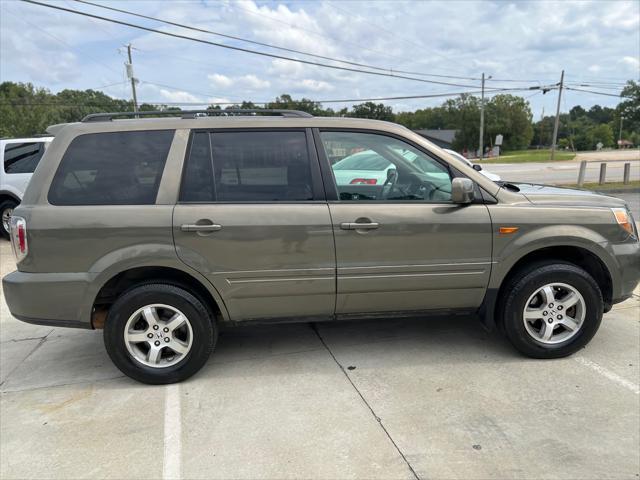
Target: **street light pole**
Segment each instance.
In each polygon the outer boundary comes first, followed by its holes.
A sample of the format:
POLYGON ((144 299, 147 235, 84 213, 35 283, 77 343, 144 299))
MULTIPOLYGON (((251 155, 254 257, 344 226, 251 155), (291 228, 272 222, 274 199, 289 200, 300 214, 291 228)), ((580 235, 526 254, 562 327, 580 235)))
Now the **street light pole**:
POLYGON ((482 160, 484 151, 483 137, 484 133, 484 97, 485 79, 485 75, 483 71, 482 75, 481 98, 480 122, 479 139, 479 159, 482 160))

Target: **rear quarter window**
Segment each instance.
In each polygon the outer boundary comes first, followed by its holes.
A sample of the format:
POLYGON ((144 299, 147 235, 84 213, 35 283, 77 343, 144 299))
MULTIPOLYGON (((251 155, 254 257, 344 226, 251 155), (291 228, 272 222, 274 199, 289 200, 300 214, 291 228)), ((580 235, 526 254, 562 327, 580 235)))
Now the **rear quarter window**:
POLYGON ((46 142, 29 142, 27 143, 6 143, 4 147, 4 170, 6 174, 33 173, 44 153, 46 142))
POLYGON ((80 135, 71 142, 61 161, 50 188, 48 198, 50 203, 56 205, 139 205, 155 203, 156 198, 165 163, 174 135, 174 130, 154 130, 148 131, 110 132, 80 135))

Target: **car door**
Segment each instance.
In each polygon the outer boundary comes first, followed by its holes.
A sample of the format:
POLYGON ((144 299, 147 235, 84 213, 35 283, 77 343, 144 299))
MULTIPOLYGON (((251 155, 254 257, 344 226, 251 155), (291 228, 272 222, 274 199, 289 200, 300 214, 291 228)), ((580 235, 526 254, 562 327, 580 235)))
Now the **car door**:
POLYGON ((223 298, 232 320, 279 318, 324 318, 333 316, 335 305, 335 255, 329 210, 324 195, 316 151, 308 140, 312 132, 304 129, 242 130, 223 129, 192 132, 184 170, 179 201, 174 210, 174 237, 178 256, 209 279, 223 298))
POLYGON ((446 309, 473 309, 481 304, 489 278, 491 263, 491 220, 486 206, 481 203, 458 205, 451 203, 451 179, 454 172, 443 162, 399 137, 370 131, 318 130, 315 134, 320 153, 335 236, 337 271, 337 314, 353 314, 377 312, 405 312, 446 309), (393 164, 384 183, 358 175, 355 180, 342 179, 337 182, 328 157, 338 161, 350 155, 362 151, 373 151, 393 164))

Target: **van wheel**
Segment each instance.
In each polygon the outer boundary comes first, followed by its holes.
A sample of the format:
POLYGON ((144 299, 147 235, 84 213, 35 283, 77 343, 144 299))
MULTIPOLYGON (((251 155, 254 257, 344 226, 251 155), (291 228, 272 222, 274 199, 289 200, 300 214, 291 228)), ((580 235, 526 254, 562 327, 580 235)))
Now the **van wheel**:
POLYGON ((12 199, 8 199, 0 203, 0 214, 1 220, 0 231, 0 235, 6 239, 9 239, 10 235, 10 221, 13 210, 17 207, 18 203, 12 199))
POLYGON ((174 285, 153 283, 136 287, 123 293, 110 308, 105 324, 103 335, 106 349, 114 364, 126 375, 141 382, 151 384, 166 384, 178 382, 188 378, 200 370, 209 358, 217 339, 217 327, 214 320, 202 302, 189 292, 174 285))
POLYGON ((601 290, 593 278, 584 270, 572 264, 550 262, 535 265, 515 276, 507 286, 502 318, 505 332, 507 337, 517 350, 526 355, 535 358, 558 358, 570 355, 586 345, 595 334, 599 327, 603 316, 604 304, 601 290))

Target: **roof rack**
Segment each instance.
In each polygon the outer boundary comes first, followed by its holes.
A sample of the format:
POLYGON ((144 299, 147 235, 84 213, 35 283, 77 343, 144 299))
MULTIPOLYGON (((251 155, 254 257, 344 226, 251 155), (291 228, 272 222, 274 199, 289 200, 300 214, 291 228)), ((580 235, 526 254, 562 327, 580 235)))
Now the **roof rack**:
POLYGON ((80 121, 88 122, 112 121, 115 117, 142 116, 170 116, 181 115, 181 119, 192 119, 201 116, 217 115, 222 116, 233 116, 237 114, 249 115, 252 114, 258 115, 262 114, 277 115, 285 117, 299 117, 308 118, 314 116, 304 111, 281 109, 226 109, 224 110, 210 110, 152 111, 126 112, 94 113, 86 116, 80 121))

